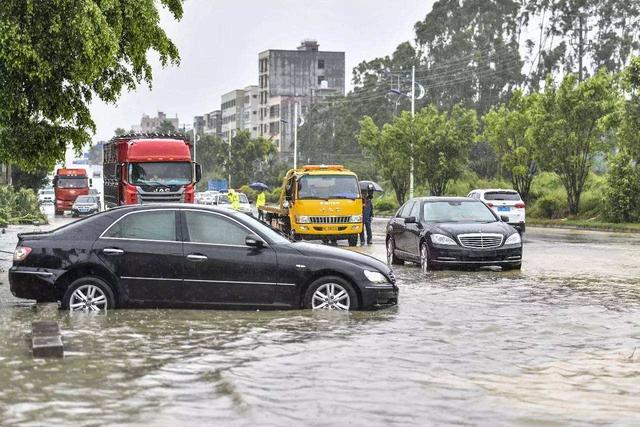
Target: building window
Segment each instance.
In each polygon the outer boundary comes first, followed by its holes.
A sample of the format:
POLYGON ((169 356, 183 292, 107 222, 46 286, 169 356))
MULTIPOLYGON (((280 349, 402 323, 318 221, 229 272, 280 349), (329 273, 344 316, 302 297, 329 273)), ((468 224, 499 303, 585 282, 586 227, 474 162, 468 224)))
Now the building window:
POLYGON ((323 76, 319 76, 318 75, 317 80, 318 85, 322 85, 321 84, 325 79, 325 77, 323 76))
POLYGON ((280 113, 280 105, 275 105, 270 107, 270 114, 269 114, 271 118, 275 118, 279 117, 280 113))
POLYGON ((271 122, 269 125, 269 131, 270 135, 274 135, 279 133, 279 122, 271 122))
POLYGON ((324 59, 319 59, 318 62, 318 69, 324 69, 325 67, 325 63, 324 59))

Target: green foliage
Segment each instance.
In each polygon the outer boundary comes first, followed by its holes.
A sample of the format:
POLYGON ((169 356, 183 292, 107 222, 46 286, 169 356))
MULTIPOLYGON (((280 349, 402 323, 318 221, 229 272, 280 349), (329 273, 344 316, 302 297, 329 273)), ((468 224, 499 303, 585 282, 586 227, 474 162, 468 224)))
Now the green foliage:
POLYGON ((566 197, 561 193, 563 192, 557 192, 548 193, 537 199, 534 205, 529 210, 529 215, 533 217, 537 217, 551 219, 563 218, 565 216, 567 209, 567 202, 566 197))
POLYGON ((483 114, 493 106, 506 100, 513 88, 518 87, 524 80, 521 70, 522 63, 518 41, 520 33, 519 25, 520 1, 514 0, 440 0, 435 3, 425 19, 415 24, 416 40, 423 55, 421 68, 417 75, 418 79, 426 83, 429 101, 446 110, 460 103, 483 114))
POLYGON ((177 130, 173 124, 173 123, 168 120, 163 120, 157 128, 156 131, 159 133, 164 134, 168 134, 175 133, 177 130))
POLYGON ((640 160, 640 57, 635 57, 627 69, 622 74, 622 81, 626 94, 628 95, 623 107, 621 120, 618 128, 617 137, 623 149, 627 151, 632 157, 636 161, 640 160))
POLYGON ((421 177, 427 181, 432 196, 440 196, 445 194, 449 182, 461 176, 467 164, 469 150, 476 137, 478 124, 475 112, 456 105, 450 113, 440 112, 433 106, 425 107, 416 114, 415 124, 412 128, 407 121, 411 119, 409 113, 405 114, 394 124, 398 131, 390 137, 410 136, 415 133, 414 139, 415 143, 414 149, 416 176, 421 177))
POLYGON ((466 171, 461 177, 453 181, 449 184, 445 195, 450 196, 457 196, 466 197, 473 189, 492 188, 510 188, 510 184, 503 179, 498 178, 494 179, 487 179, 478 177, 473 171, 466 171))
POLYGON ((0 186, 0 226, 5 226, 8 224, 30 224, 34 222, 47 223, 47 217, 41 213, 39 203, 36 195, 34 191, 30 189, 23 188, 17 191, 12 186, 0 186))
POLYGON ((613 222, 635 222, 640 221, 640 168, 632 162, 631 156, 627 152, 623 152, 611 158, 608 179, 608 188, 606 192, 607 207, 606 214, 607 218, 613 222))
POLYGON ((416 136, 412 130, 403 125, 396 128, 395 124, 397 120, 407 123, 406 114, 395 120, 393 124, 387 124, 381 131, 370 116, 365 116, 360 123, 361 128, 358 137, 358 142, 372 158, 381 176, 390 183, 395 193, 396 199, 399 204, 403 204, 409 187, 410 160, 411 144, 415 141, 416 136))
POLYGON ((534 177, 538 173, 538 168, 534 158, 536 146, 530 130, 535 112, 535 101, 537 94, 526 96, 519 89, 506 104, 492 110, 484 116, 484 132, 483 137, 491 144, 498 154, 503 167, 511 178, 513 188, 518 191, 525 202, 529 200, 530 187, 534 177))
POLYGON ((38 169, 32 172, 23 171, 19 166, 12 166, 12 184, 14 187, 19 189, 26 188, 37 191, 48 183, 47 173, 49 172, 45 169, 38 169))
POLYGON ((111 0, 107 1, 85 0, 61 0, 38 2, 19 0, 3 0, 0 4, 0 125, 0 162, 17 163, 26 170, 41 168, 51 169, 56 161, 64 158, 66 146, 70 144, 78 151, 89 142, 95 127, 88 105, 96 99, 110 103, 116 102, 122 90, 133 90, 143 82, 152 85, 152 70, 147 57, 148 51, 156 51, 162 65, 179 62, 178 50, 160 27, 158 5, 165 6, 176 19, 181 19, 182 13, 182 0, 111 0))
POLYGON ((578 213, 581 195, 596 153, 611 149, 611 140, 607 135, 613 124, 611 118, 619 109, 620 95, 614 76, 602 70, 594 76, 580 83, 575 75, 567 75, 559 85, 550 76, 547 80, 545 90, 534 103, 531 133, 536 149, 536 157, 539 164, 545 170, 557 172, 566 190, 569 212, 574 215, 578 213))
POLYGON ((263 173, 268 167, 277 150, 273 143, 264 138, 252 139, 248 131, 240 131, 231 140, 231 148, 228 142, 217 136, 205 135, 198 141, 197 150, 198 160, 203 168, 203 177, 214 179, 227 178, 230 172, 232 181, 230 187, 239 187, 257 180, 263 180, 263 173))
POLYGON ((396 200, 389 198, 374 198, 373 200, 374 212, 378 215, 388 215, 394 213, 398 210, 399 206, 396 200))

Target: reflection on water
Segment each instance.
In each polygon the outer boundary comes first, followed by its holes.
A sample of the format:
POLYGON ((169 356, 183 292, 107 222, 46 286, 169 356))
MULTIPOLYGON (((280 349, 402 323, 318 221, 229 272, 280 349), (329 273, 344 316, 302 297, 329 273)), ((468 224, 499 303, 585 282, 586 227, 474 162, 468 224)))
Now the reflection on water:
MULTIPOLYGON (((634 270, 621 268, 634 245, 628 245, 609 259, 611 274, 603 274, 594 260, 603 255, 591 248, 598 243, 581 244, 559 240, 550 248, 546 239, 532 237, 526 251, 523 273, 444 271, 424 275, 410 264, 396 269, 402 295, 399 307, 390 310, 359 313, 268 312, 160 310, 121 310, 102 315, 59 315, 68 355, 63 361, 31 360, 22 337, 36 315, 27 305, 0 308, 0 425, 185 425, 278 425, 298 423, 306 425, 469 424, 499 425, 636 424, 640 421, 640 285, 637 264, 634 270), (549 262, 549 251, 565 257, 582 257, 583 267, 549 262)), ((384 251, 382 244, 364 250, 382 258, 384 251)))

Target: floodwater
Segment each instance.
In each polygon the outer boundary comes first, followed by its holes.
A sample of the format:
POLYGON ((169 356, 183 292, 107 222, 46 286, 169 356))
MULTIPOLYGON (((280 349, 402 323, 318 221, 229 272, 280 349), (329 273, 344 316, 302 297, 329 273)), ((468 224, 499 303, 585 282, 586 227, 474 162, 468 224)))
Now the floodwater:
MULTIPOLYGON (((57 313, 67 347, 65 360, 32 360, 23 337, 35 315, 29 303, 17 303, 10 295, 4 273, 0 279, 0 359, 0 425, 155 425, 165 426, 186 425, 478 425, 639 425, 640 415, 640 237, 632 235, 532 229, 526 234, 523 272, 475 271, 446 271, 423 274, 413 265, 396 268, 401 293, 399 307, 376 312, 350 313, 205 311, 169 310, 115 310, 103 315, 57 313)), ((378 223, 374 246, 356 249, 384 258, 382 223, 378 223)))

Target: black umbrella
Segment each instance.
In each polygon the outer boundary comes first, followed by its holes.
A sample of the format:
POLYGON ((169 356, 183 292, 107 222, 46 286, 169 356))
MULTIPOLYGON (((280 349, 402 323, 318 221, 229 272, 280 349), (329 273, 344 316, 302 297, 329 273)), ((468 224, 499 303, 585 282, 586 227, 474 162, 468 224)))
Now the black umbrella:
POLYGON ((264 190, 269 190, 269 186, 261 182, 254 182, 249 185, 250 188, 257 191, 264 190))
POLYGON ((384 192, 383 188, 380 185, 373 181, 363 180, 365 181, 359 181, 360 190, 363 191, 384 192))

